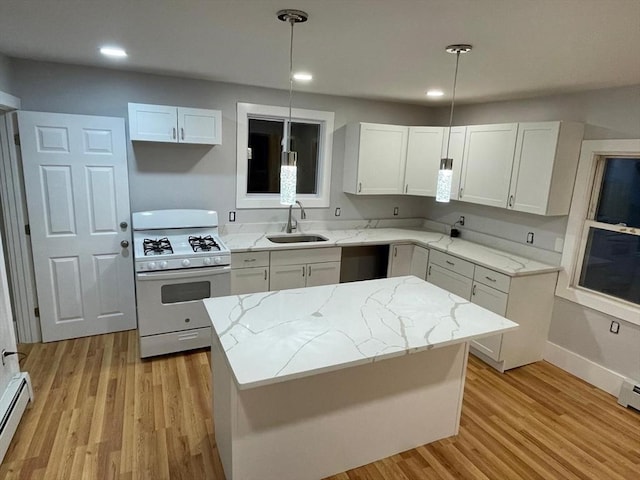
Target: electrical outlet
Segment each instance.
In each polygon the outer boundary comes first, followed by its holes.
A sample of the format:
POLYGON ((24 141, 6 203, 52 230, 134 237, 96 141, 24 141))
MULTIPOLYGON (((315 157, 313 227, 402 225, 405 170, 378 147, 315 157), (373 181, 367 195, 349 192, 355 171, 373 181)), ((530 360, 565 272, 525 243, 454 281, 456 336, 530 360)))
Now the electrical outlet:
POLYGON ((619 328, 620 328, 619 322, 615 321, 612 321, 610 327, 610 332, 616 334, 620 333, 619 332, 619 328))
POLYGON ((341 209, 338 207, 336 207, 335 210, 335 216, 338 217, 341 215, 341 209))
POLYGON ((230 211, 229 214, 229 222, 235 222, 236 218, 236 212, 234 211, 230 211))
POLYGON ((532 232, 528 232, 526 242, 529 244, 533 244, 534 242, 534 233, 532 232))
POLYGON ((394 207, 393 214, 394 216, 398 216, 399 212, 399 207, 394 207))
POLYGON ((464 226, 465 224, 465 216, 460 216, 458 222, 460 226, 464 226))

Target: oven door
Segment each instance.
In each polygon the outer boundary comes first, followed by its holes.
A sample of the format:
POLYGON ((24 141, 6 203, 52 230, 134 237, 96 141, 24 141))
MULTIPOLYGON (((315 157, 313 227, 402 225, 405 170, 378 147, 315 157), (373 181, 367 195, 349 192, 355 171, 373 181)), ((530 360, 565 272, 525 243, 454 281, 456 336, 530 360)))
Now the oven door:
POLYGON ((230 295, 230 266, 210 268, 206 267, 180 270, 137 273, 136 277, 138 320, 138 327, 141 336, 145 336, 211 326, 211 322, 201 300, 206 298, 230 295))

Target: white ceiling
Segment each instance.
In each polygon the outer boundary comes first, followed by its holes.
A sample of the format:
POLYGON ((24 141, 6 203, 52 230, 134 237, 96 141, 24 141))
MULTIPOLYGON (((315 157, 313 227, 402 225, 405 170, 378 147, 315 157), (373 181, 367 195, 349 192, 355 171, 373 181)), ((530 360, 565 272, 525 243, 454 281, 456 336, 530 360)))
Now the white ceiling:
POLYGON ((0 0, 0 52, 10 56, 163 73, 284 89, 288 88, 288 25, 276 19, 276 11, 285 8, 302 9, 309 13, 309 21, 295 27, 294 70, 309 70, 315 77, 309 85, 296 85, 296 90, 424 104, 445 104, 449 98, 456 56, 445 53, 445 46, 452 43, 472 43, 475 50, 461 58, 457 96, 463 103, 526 97, 640 83, 640 0, 55 0, 0 0), (110 61, 99 55, 98 48, 104 44, 118 44, 130 54, 125 61, 110 61), (442 88, 446 95, 436 102, 424 98, 427 88, 442 88))

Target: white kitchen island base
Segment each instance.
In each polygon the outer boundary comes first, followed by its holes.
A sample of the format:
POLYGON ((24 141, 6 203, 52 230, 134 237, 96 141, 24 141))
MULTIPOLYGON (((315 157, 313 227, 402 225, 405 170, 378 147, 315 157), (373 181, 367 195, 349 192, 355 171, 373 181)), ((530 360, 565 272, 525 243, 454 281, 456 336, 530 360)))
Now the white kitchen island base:
POLYGON ((214 412, 216 441, 227 480, 317 480, 425 444, 457 434, 461 408, 469 343, 458 344, 312 376, 245 390, 239 390, 227 364, 219 342, 214 338, 212 351, 214 412))

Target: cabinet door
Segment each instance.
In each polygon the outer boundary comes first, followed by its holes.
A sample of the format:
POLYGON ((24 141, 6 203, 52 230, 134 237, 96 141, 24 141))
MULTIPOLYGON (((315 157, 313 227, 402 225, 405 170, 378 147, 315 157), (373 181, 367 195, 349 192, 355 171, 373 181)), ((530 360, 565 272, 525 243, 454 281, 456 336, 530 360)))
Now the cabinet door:
POLYGON ((306 286, 306 265, 286 265, 282 266, 270 266, 270 281, 269 290, 274 291, 295 288, 301 288, 306 286))
POLYGON ((472 284, 473 283, 471 279, 446 269, 434 264, 430 264, 427 273, 427 281, 433 284, 465 299, 469 300, 471 296, 472 284))
POLYGON ((357 194, 397 194, 402 193, 403 187, 406 156, 408 127, 391 125, 370 124, 362 123, 360 129, 357 194))
MULTIPOLYGON (((462 126, 463 127, 453 127, 451 130, 451 137, 449 143, 449 151, 448 156, 453 159, 453 170, 451 190, 451 199, 455 200, 459 199, 459 194, 461 179, 464 149, 465 143, 466 127, 462 126)), ((444 158, 447 156, 448 128, 444 128, 441 157, 444 158)))
POLYGON ((216 145, 221 144, 221 111, 202 109, 178 107, 177 112, 178 117, 179 143, 202 144, 216 145))
MULTIPOLYGON (((508 296, 507 294, 474 281, 473 287, 471 301, 476 304, 493 312, 503 316, 506 314, 508 296)), ((500 361, 501 347, 504 335, 500 334, 473 340, 471 341, 472 346, 496 361, 500 361)))
POLYGON ((519 123, 509 197, 508 207, 518 211, 544 215, 547 209, 560 127, 560 122, 541 122, 537 123, 519 123))
POLYGON ((177 143, 177 108, 169 106, 140 104, 128 103, 129 117, 129 131, 131 140, 177 143))
POLYGON ((429 256, 429 250, 425 248, 417 246, 414 246, 411 262, 410 274, 422 279, 425 280, 426 278, 429 256))
POLYGON ((410 244, 402 244, 400 245, 391 245, 388 273, 388 277, 397 277, 411 274, 411 265, 414 246, 410 244))
POLYGON ((430 196, 435 197, 436 193, 437 178, 441 157, 442 142, 444 129, 441 127, 409 127, 406 165, 405 176, 405 186, 404 193, 412 195, 430 196))
POLYGON ((257 268, 231 269, 231 294, 235 295, 267 291, 269 290, 268 267, 255 267, 257 268))
POLYGON ((480 204, 506 208, 513 162, 517 131, 517 124, 502 124, 498 125, 468 126, 467 130, 464 149, 463 170, 461 183, 460 200, 480 204))
POLYGON ((324 263, 307 264, 307 275, 306 286, 309 287, 313 286, 337 284, 340 282, 340 262, 328 262, 324 263))

